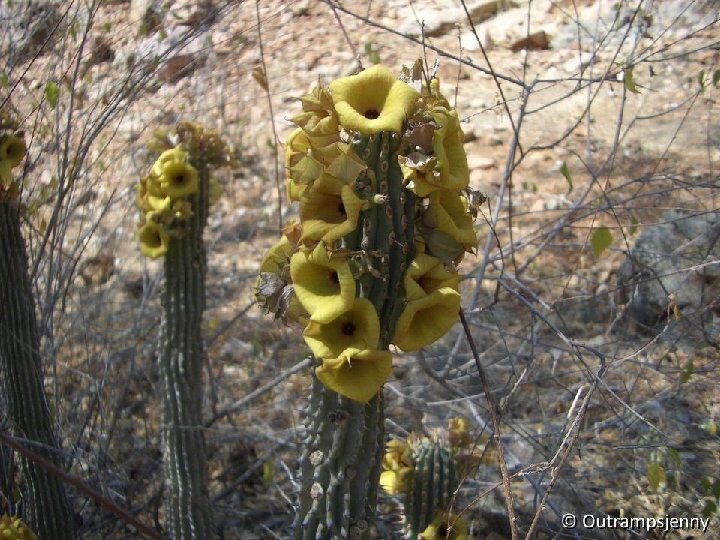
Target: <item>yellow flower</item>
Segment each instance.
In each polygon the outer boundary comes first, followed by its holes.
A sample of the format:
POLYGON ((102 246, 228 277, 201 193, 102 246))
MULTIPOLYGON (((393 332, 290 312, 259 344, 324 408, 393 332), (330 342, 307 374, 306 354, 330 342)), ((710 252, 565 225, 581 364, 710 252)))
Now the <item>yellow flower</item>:
POLYGON ((343 185, 339 194, 334 194, 332 186, 328 188, 329 193, 321 190, 319 185, 305 192, 301 198, 299 212, 303 227, 302 241, 306 243, 313 241, 320 241, 330 246, 343 236, 356 229, 360 213, 367 205, 366 201, 361 200, 350 186, 343 185))
POLYGON ((172 206, 172 199, 168 196, 154 196, 148 192, 145 197, 142 207, 147 210, 151 211, 155 211, 162 212, 170 210, 172 206))
POLYGON ((419 253, 409 266, 404 277, 405 294, 408 301, 414 300, 430 294, 443 287, 449 287, 457 290, 459 279, 457 272, 449 272, 441 260, 427 254, 419 253))
POLYGON ((380 476, 380 485, 389 495, 394 495, 407 492, 410 485, 413 469, 412 467, 402 467, 383 471, 380 476))
POLYGON ((405 83, 399 80, 386 68, 378 64, 356 75, 340 78, 330 84, 330 89, 341 126, 347 130, 354 130, 364 134, 375 134, 383 131, 400 132, 403 124, 419 96, 418 92, 405 83))
POLYGON ((6 515, 0 515, 0 539, 7 540, 37 540, 37 537, 33 531, 18 517, 6 515))
POLYGON ((0 139, 0 160, 8 160, 11 168, 12 168, 20 164, 27 151, 25 141, 21 138, 13 135, 0 139))
POLYGON ((287 178, 287 196, 290 201, 299 201, 302 194, 306 188, 306 184, 320 177, 323 172, 323 162, 313 156, 315 150, 321 153, 322 149, 331 147, 337 142, 338 136, 311 137, 300 127, 291 133, 286 142, 285 149, 285 166, 287 178))
POLYGON ((168 234, 163 226, 152 221, 149 221, 139 229, 138 234, 140 242, 140 246, 142 254, 148 257, 155 259, 163 256, 167 253, 169 238, 168 234))
POLYGON ((325 359, 322 366, 316 369, 316 374, 319 380, 330 389, 355 401, 367 403, 379 390, 392 373, 392 359, 390 351, 372 350, 362 350, 350 348, 345 350, 336 359, 325 359))
POLYGON ((438 105, 447 109, 451 109, 449 102, 445 96, 440 92, 440 80, 436 77, 431 80, 430 85, 430 95, 437 99, 436 105, 438 105))
POLYGON ((382 459, 382 466, 384 470, 393 470, 405 467, 413 468, 412 454, 412 450, 409 444, 405 440, 393 439, 387 443, 387 450, 382 459))
POLYGON ((441 109, 434 109, 431 115, 438 127, 434 132, 432 141, 433 149, 433 170, 425 170, 424 161, 428 159, 426 155, 423 160, 413 159, 414 153, 400 160, 406 180, 411 177, 413 181, 413 189, 418 196, 424 197, 441 188, 448 190, 459 190, 467 187, 469 180, 469 171, 467 163, 467 157, 463 145, 464 137, 456 111, 441 109))
POLYGON ((197 170, 188 163, 180 161, 172 161, 164 164, 160 178, 160 184, 165 193, 172 199, 184 198, 197 192, 199 187, 197 170))
POLYGON ((334 109, 332 99, 327 88, 316 86, 312 92, 299 98, 302 103, 303 112, 297 115, 293 118, 293 122, 300 126, 306 132, 311 136, 324 136, 337 134, 339 130, 338 119, 334 109))
POLYGON ((309 323, 303 334, 305 340, 315 356, 325 359, 338 357, 345 350, 350 348, 363 350, 376 348, 378 343, 380 331, 380 322, 373 304, 368 299, 359 298, 354 300, 352 307, 328 322, 321 323, 313 321, 309 323))
POLYGON ((433 134, 433 147, 441 177, 442 188, 455 190, 465 188, 469 182, 469 171, 467 163, 467 158, 464 148, 464 137, 456 111, 439 109, 432 112, 432 116, 441 127, 433 134))
POLYGON ((153 165, 151 170, 151 174, 157 177, 162 176, 165 165, 174 162, 179 162, 183 163, 187 162, 187 153, 178 146, 177 147, 164 151, 156 160, 153 165))
POLYGON ((463 520, 456 515, 445 512, 439 512, 435 518, 424 531, 420 533, 421 540, 468 540, 468 532, 467 527, 463 520))
POLYGON ((404 351, 409 352, 418 350, 436 341, 448 331, 459 318, 460 294, 455 290, 449 287, 442 287, 428 295, 409 301, 397 321, 394 336, 392 342, 404 351))
POLYGON ((290 266, 291 276, 297 298, 310 315, 313 322, 328 323, 344 312, 351 308, 355 298, 356 286, 349 264, 346 260, 338 258, 329 258, 324 245, 320 242, 314 251, 302 250, 292 256, 290 266))
POLYGON ((338 119, 333 110, 331 114, 325 111, 308 111, 297 114, 291 120, 303 129, 310 136, 330 136, 339 131, 338 119))
POLYGON ((260 265, 259 272, 267 272, 279 275, 284 267, 288 266, 295 247, 284 233, 279 241, 274 244, 267 252, 260 265))
POLYGON ((473 437, 469 434, 470 425, 466 418, 460 417, 452 417, 449 422, 449 443, 452 448, 458 448, 467 446, 473 442, 473 437))
POLYGON ((442 189, 433 192, 428 196, 429 204, 423 216, 423 221, 425 225, 438 231, 445 233, 468 249, 475 248, 477 241, 473 225, 473 221, 468 211, 467 199, 454 191, 442 189))

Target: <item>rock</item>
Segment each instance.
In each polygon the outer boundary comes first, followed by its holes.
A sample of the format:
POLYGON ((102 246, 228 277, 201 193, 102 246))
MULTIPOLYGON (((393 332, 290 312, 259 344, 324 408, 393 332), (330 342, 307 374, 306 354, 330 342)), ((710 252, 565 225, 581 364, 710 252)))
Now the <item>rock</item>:
MULTIPOLYGON (((463 7, 458 8, 418 10, 416 21, 415 17, 408 18, 406 23, 400 26, 400 32, 408 35, 417 36, 421 35, 422 29, 417 23, 417 19, 424 23, 424 34, 429 37, 436 37, 452 31, 456 25, 465 25, 467 21, 467 15, 463 7)), ((506 9, 517 5, 512 2, 507 3, 490 0, 468 6, 468 12, 474 25, 489 19, 497 13, 499 6, 505 5, 506 9)))
POLYGON ((674 210, 665 214, 659 224, 650 227, 641 234, 617 273, 617 304, 627 304, 626 315, 633 325, 638 325, 640 330, 656 333, 663 328, 669 316, 689 330, 720 316, 720 212, 716 211, 703 214, 674 210))
POLYGON ((550 42, 546 32, 541 30, 524 37, 511 44, 510 48, 513 52, 517 52, 521 50, 546 50, 550 48, 550 42))
POLYGON ((210 27, 217 18, 218 10, 215 6, 213 0, 201 0, 184 6, 180 6, 177 10, 173 10, 172 17, 177 20, 177 25, 182 26, 187 26, 196 29, 203 27, 210 27))
POLYGON ((591 63, 593 58, 593 54, 588 52, 582 52, 578 53, 574 53, 572 57, 562 65, 562 70, 567 73, 574 74, 584 71, 591 63))
POLYGON ((50 50, 57 36, 63 35, 64 29, 57 27, 63 23, 57 2, 41 2, 35 1, 7 3, 3 1, 0 5, 0 21, 3 21, 3 30, 8 33, 0 42, 0 57, 7 57, 11 63, 26 61, 38 54, 50 50))
POLYGON ((495 160, 492 158, 482 156, 472 155, 468 157, 468 167, 470 171, 478 169, 481 170, 485 170, 490 169, 496 166, 495 160))
POLYGON ((155 34, 142 40, 136 45, 134 50, 128 50, 116 56, 114 66, 118 68, 137 67, 147 67, 157 63, 159 67, 157 75, 160 80, 166 82, 171 82, 189 74, 205 63, 207 49, 203 44, 200 37, 188 38, 190 34, 187 28, 177 27, 172 29, 166 34, 155 34))
POLYGON ((131 0, 129 17, 131 25, 135 25, 142 29, 142 33, 151 33, 157 30, 162 23, 162 8, 160 0, 131 0))
POLYGON ((109 253, 99 253, 101 254, 84 259, 78 266, 77 272, 86 286, 97 286, 102 285, 108 282, 115 272, 115 258, 113 254, 109 253))
POLYGON ((180 54, 169 58, 160 68, 157 73, 157 77, 160 81, 167 82, 174 82, 185 76, 190 74, 202 64, 203 58, 190 54, 180 54))

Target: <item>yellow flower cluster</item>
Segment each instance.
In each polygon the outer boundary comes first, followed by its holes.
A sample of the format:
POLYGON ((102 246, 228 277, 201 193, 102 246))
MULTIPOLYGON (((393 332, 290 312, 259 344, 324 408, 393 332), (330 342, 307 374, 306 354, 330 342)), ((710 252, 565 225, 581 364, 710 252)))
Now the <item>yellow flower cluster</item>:
MULTIPOLYGON (((411 486, 412 472, 415 466, 413 458, 415 449, 425 442, 430 440, 426 437, 421 437, 413 433, 406 440, 394 439, 387 442, 387 451, 384 455, 382 461, 383 472, 380 477, 380 484, 387 493, 391 495, 406 493, 411 486)), ((439 440, 457 456, 465 448, 473 444, 473 438, 469 431, 470 427, 469 422, 463 417, 454 417, 449 420, 447 431, 434 433, 434 438, 439 440)))
POLYGON ((456 515, 445 512, 439 512, 435 518, 418 537, 423 540, 468 540, 468 530, 466 525, 462 519, 456 515))
POLYGON ((37 537, 29 527, 18 517, 6 515, 2 515, 0 518, 0 539, 5 540, 37 540, 37 537))
POLYGON ((13 181, 12 174, 12 169, 18 166, 22 161, 26 153, 26 146, 24 140, 20 137, 16 135, 0 135, 0 201, 12 199, 17 197, 19 190, 17 184, 13 181))
POLYGON ((137 188, 137 203, 142 212, 138 232, 142 255, 155 259, 165 255, 173 226, 176 222, 188 219, 192 214, 192 207, 188 197, 197 193, 199 185, 197 170, 188 161, 188 153, 178 146, 163 152, 153 165, 149 174, 140 179, 137 188))
POLYGON ((300 99, 303 111, 292 119, 299 126, 287 139, 285 155, 288 200, 299 203, 299 223, 291 225, 279 243, 272 247, 262 263, 256 288, 258 301, 278 316, 303 323, 305 341, 322 365, 315 370, 318 377, 327 387, 356 401, 369 402, 391 374, 391 353, 387 349, 388 339, 381 340, 381 328, 395 327, 389 342, 406 351, 416 351, 442 337, 458 319, 460 299, 456 266, 465 252, 475 248, 476 239, 467 198, 459 192, 468 187, 468 169, 458 117, 438 91, 436 79, 427 88, 398 79, 383 66, 374 66, 356 75, 340 78, 326 87, 318 87, 300 99), (388 132, 401 137, 400 153, 395 164, 398 187, 417 199, 414 238, 410 238, 408 248, 416 254, 403 275, 404 306, 392 321, 381 320, 374 304, 360 293, 359 278, 367 272, 379 280, 387 279, 368 261, 379 254, 344 249, 342 239, 362 234, 363 216, 374 205, 388 203, 375 187, 375 174, 353 149, 353 140, 388 132))
POLYGON ((410 488, 410 482, 414 468, 414 463, 412 457, 413 452, 408 441, 393 439, 387 443, 387 450, 382 459, 382 463, 383 471, 380 477, 380 485, 388 494, 393 495, 404 493, 410 488))
MULTIPOLYGON (((422 477, 416 470, 417 451, 421 446, 430 444, 430 438, 411 433, 406 440, 394 439, 387 442, 387 450, 382 459, 382 466, 383 470, 380 477, 380 485, 389 495, 402 495, 406 497, 405 504, 408 504, 407 497, 411 497, 418 488, 413 482, 424 482, 420 489, 424 489, 427 479, 422 477)), ((418 538, 426 540, 444 540, 448 538, 456 540, 466 540, 468 532, 465 524, 462 519, 445 511, 441 508, 437 508, 437 513, 434 520, 419 534, 418 538)), ((433 440, 438 440, 443 447, 451 451, 453 460, 457 460, 459 454, 467 446, 472 444, 473 440, 469 433, 469 424, 466 419, 457 417, 450 419, 447 432, 437 432, 433 434, 433 440)))

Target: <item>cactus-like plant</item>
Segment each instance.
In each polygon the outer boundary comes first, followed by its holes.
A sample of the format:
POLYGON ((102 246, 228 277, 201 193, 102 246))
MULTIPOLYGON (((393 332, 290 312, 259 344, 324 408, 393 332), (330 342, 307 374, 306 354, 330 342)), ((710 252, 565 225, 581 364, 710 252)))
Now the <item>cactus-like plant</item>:
POLYGON ((202 322, 205 300, 206 255, 203 240, 203 233, 213 195, 220 188, 210 174, 210 168, 228 163, 227 148, 217 135, 191 123, 179 123, 174 135, 158 134, 150 145, 151 150, 161 152, 148 175, 140 180, 138 187, 138 202, 141 212, 138 236, 142 253, 151 258, 164 258, 165 284, 162 294, 163 315, 159 357, 159 369, 162 381, 164 473, 169 495, 168 526, 174 539, 207 539, 215 536, 208 491, 208 476, 201 414, 203 353, 202 322))
POLYGON ((454 540, 466 538, 466 528, 462 520, 448 512, 454 501, 458 485, 458 460, 461 455, 464 460, 472 457, 472 453, 466 454, 474 442, 469 435, 467 422, 460 418, 452 418, 447 433, 435 432, 432 438, 412 434, 405 440, 392 439, 387 446, 387 450, 382 459, 383 471, 380 478, 380 483, 384 490, 392 495, 402 495, 404 502, 405 537, 411 540, 429 540, 450 538, 454 540))
POLYGON ((1 515, 0 518, 0 539, 5 540, 37 540, 37 536, 32 531, 18 516, 1 515))
MULTIPOLYGON (((20 227, 19 185, 12 175, 12 169, 20 164, 26 152, 25 143, 16 123, 0 111, 0 307, 0 373, 7 398, 10 418, 15 433, 29 443, 29 449, 60 466, 61 462, 44 388, 40 352, 40 341, 25 246, 20 227)), ((75 525, 73 512, 62 482, 43 468, 25 459, 20 460, 25 485, 22 505, 24 517, 41 538, 64 539, 74 538, 75 525)))
POLYGON ((418 62, 398 80, 383 66, 375 66, 353 76, 341 78, 300 98, 303 111, 292 119, 300 127, 291 134, 286 145, 287 196, 299 204, 300 221, 287 226, 282 240, 266 255, 256 287, 259 302, 280 318, 301 323, 305 340, 317 360, 308 414, 308 434, 301 462, 303 480, 295 525, 295 538, 368 538, 373 528, 383 442, 383 410, 381 388, 392 372, 390 345, 413 352, 439 339, 457 321, 460 303, 456 265, 476 243, 467 197, 460 192, 468 187, 468 173, 462 133, 456 114, 439 91, 437 79, 423 78, 418 62))

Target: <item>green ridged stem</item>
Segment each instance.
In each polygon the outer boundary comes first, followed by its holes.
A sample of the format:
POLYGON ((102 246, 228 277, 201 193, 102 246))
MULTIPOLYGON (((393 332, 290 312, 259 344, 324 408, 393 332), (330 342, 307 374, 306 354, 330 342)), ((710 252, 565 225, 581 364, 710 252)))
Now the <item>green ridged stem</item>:
POLYGON ((165 478, 169 492, 168 527, 174 540, 189 539, 203 540, 215 537, 215 533, 209 499, 207 462, 202 419, 202 374, 204 351, 201 325, 205 302, 206 255, 203 240, 203 232, 207 219, 209 204, 209 173, 207 163, 191 159, 190 163, 198 170, 199 192, 189 198, 194 214, 183 223, 182 234, 171 237, 165 257, 165 286, 161 296, 164 312, 161 336, 160 372, 163 385, 163 441, 165 478))
POLYGON ((447 511, 450 505, 457 486, 455 459, 450 450, 428 440, 422 442, 413 455, 414 469, 412 475, 410 491, 406 494, 405 507, 406 532, 408 540, 417 540, 419 535, 433 520, 439 511, 447 511))
MULTIPOLYGON (((9 409, 9 414, 16 436, 29 441, 28 448, 61 468, 62 464, 53 430, 51 416, 44 389, 35 304, 28 272, 26 249, 20 230, 19 210, 16 201, 0 202, 0 367, 9 409)), ((75 538, 74 514, 62 482, 41 467, 21 458, 21 468, 25 486, 22 503, 24 518, 41 540, 69 540, 75 538)))
MULTIPOLYGON (((384 410, 381 390, 367 405, 352 401, 324 387, 313 374, 313 384, 307 424, 308 433, 301 459, 302 482, 299 505, 294 525, 296 540, 320 540, 370 539, 374 528, 384 437, 384 410)), ((341 240, 340 247, 350 253, 362 252, 373 272, 368 271, 359 276, 359 296, 372 301, 380 317, 381 333, 378 349, 387 349, 404 300, 402 275, 413 254, 412 243, 414 216, 414 196, 402 187, 402 175, 397 159, 401 136, 393 133, 382 133, 377 135, 359 136, 352 143, 353 150, 368 165, 368 170, 356 182, 356 190, 361 196, 370 200, 380 194, 386 201, 371 205, 359 215, 358 229, 341 240)))
POLYGON ((294 524, 296 540, 333 539, 356 539, 369 538, 374 518, 382 454, 383 422, 383 409, 382 394, 378 394, 367 404, 358 403, 329 390, 313 376, 312 393, 308 414, 308 434, 303 446, 304 450, 301 459, 302 486, 299 505, 294 524))

